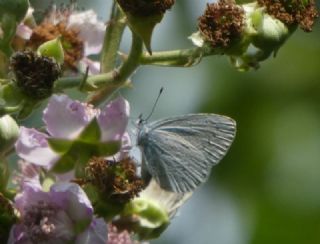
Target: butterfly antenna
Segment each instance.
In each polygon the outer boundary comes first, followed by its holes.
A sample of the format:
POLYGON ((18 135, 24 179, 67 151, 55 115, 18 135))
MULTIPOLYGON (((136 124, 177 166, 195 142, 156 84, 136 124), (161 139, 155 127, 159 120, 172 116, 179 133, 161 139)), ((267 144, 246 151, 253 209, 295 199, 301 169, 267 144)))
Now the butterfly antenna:
POLYGON ((143 119, 146 121, 151 117, 154 111, 160 97, 164 89, 162 86, 161 88, 158 95, 156 100, 149 115, 148 115, 146 119, 143 119))

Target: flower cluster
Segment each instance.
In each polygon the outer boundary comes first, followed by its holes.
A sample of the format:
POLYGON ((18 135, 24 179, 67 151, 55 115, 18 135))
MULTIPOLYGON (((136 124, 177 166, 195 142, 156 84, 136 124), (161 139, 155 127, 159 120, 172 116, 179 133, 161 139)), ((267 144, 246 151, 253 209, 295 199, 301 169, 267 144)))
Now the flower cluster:
POLYGON ((216 52, 228 55, 233 65, 239 70, 247 70, 251 68, 258 68, 260 62, 268 58, 271 54, 275 55, 280 48, 294 31, 298 25, 306 32, 310 32, 315 21, 318 16, 318 12, 316 8, 315 1, 301 1, 297 0, 287 1, 268 1, 260 0, 251 3, 239 5, 233 0, 221 0, 215 3, 208 4, 204 14, 199 19, 198 27, 200 31, 190 36, 193 43, 197 46, 213 50, 210 52, 216 52))
POLYGON ((131 147, 130 139, 126 130, 129 113, 129 104, 124 98, 120 97, 110 102, 104 107, 100 109, 94 108, 91 105, 72 100, 65 95, 53 95, 50 100, 47 107, 44 111, 43 120, 46 126, 46 132, 42 132, 32 128, 21 127, 19 137, 15 144, 16 152, 24 161, 20 162, 21 170, 21 176, 17 178, 20 187, 21 193, 15 197, 14 206, 19 212, 19 222, 12 227, 9 243, 16 243, 57 241, 63 243, 71 241, 81 243, 82 239, 94 241, 84 243, 106 243, 107 235, 107 227, 106 222, 96 216, 115 221, 113 227, 108 227, 113 233, 118 227, 120 231, 119 237, 114 233, 109 237, 113 240, 130 237, 129 233, 135 232, 143 239, 148 239, 156 237, 164 230, 177 208, 176 202, 184 202, 189 195, 170 193, 166 193, 154 182, 145 189, 144 183, 137 171, 137 164, 128 154, 131 147), (46 177, 41 176, 41 172, 45 172, 46 177), (126 230, 127 234, 121 233, 126 230))

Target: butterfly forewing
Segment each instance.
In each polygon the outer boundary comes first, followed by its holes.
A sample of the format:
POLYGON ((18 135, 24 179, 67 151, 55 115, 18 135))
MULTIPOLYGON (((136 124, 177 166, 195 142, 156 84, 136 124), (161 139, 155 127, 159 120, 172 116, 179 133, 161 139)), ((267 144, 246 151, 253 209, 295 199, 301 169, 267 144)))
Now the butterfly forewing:
POLYGON ((202 183, 206 181, 210 173, 211 167, 219 162, 227 152, 234 138, 236 129, 234 121, 228 117, 212 114, 191 114, 180 116, 157 121, 149 124, 142 128, 138 137, 138 144, 142 147, 143 155, 148 172, 153 176, 163 189, 176 192, 187 192, 192 191, 202 183))

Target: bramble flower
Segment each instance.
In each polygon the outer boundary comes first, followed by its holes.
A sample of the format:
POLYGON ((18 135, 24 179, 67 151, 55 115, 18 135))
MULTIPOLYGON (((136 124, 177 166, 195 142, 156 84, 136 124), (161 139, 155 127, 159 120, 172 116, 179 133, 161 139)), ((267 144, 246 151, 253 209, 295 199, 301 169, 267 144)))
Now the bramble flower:
MULTIPOLYGON (((23 159, 34 164, 50 169, 54 167, 57 172, 64 173, 73 169, 76 163, 84 164, 93 156, 111 156, 120 151, 122 141, 126 142, 127 138, 125 131, 127 126, 129 113, 129 105, 127 101, 121 97, 114 100, 101 109, 96 109, 91 105, 72 100, 65 95, 55 95, 50 98, 47 108, 44 110, 43 119, 46 126, 47 133, 40 132, 34 129, 21 127, 20 137, 16 143, 17 154, 23 159)), ((128 145, 124 142, 124 150, 127 150, 128 145)))
POLYGON ((50 191, 46 192, 41 189, 40 185, 34 184, 25 185, 23 191, 15 197, 14 206, 20 213, 19 219, 21 220, 12 227, 8 243, 62 243, 98 243, 105 244, 107 241, 107 224, 101 219, 95 218, 93 214, 94 210, 89 200, 83 190, 77 184, 71 183, 56 183, 51 186, 50 191))
POLYGON ((105 24, 98 20, 96 13, 92 10, 82 11, 73 11, 72 8, 68 8, 61 10, 54 8, 53 9, 40 24, 32 28, 32 33, 26 45, 36 50, 42 43, 56 38, 60 36, 61 38, 63 48, 65 52, 65 67, 75 70, 80 68, 89 66, 90 73, 97 73, 100 66, 99 62, 95 62, 87 58, 90 55, 99 53, 102 47, 105 30, 105 24))

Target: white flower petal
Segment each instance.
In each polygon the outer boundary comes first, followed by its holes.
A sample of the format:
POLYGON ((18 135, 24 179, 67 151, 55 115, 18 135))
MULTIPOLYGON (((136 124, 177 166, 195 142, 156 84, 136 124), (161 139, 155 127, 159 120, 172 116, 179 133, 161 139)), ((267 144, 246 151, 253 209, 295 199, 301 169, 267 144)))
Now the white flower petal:
POLYGON ((69 18, 67 27, 79 30, 79 36, 84 43, 84 55, 86 56, 99 53, 102 47, 103 43, 104 35, 106 27, 104 23, 98 20, 96 13, 92 10, 87 10, 87 11, 75 13, 71 14, 69 18))

